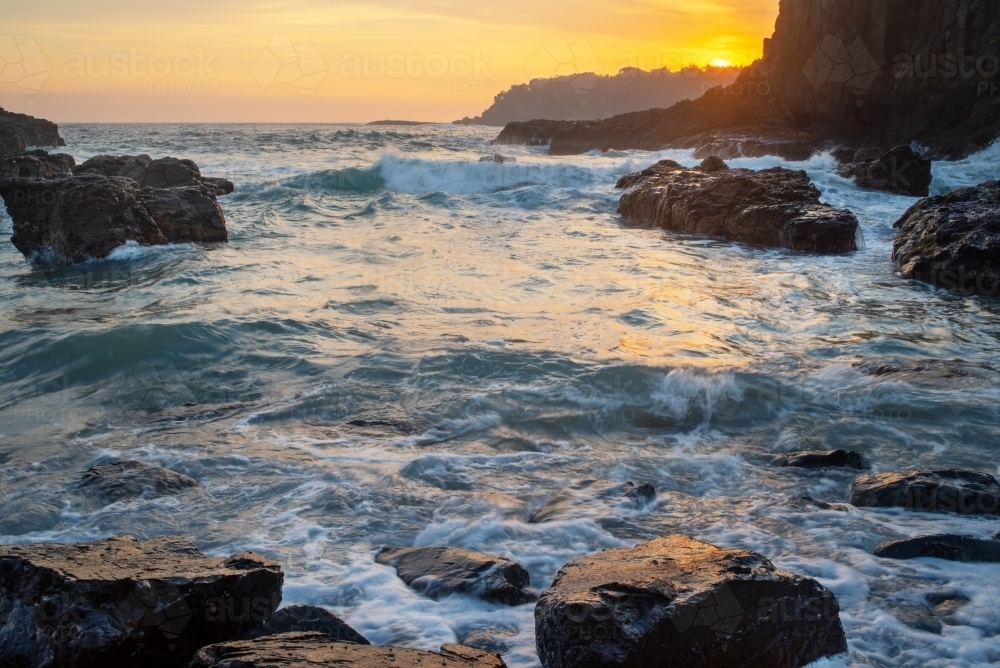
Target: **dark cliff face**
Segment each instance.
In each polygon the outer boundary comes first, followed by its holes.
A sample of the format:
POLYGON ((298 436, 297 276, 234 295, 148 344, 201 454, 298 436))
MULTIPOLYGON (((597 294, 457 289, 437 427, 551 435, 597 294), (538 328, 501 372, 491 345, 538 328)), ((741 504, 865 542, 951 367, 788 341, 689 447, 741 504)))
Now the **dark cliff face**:
POLYGON ((681 102, 671 107, 631 113, 600 121, 569 123, 550 136, 552 153, 578 153, 593 149, 627 149, 694 148, 727 142, 734 146, 761 139, 779 148, 791 142, 814 150, 840 144, 889 148, 916 141, 927 146, 933 158, 958 158, 983 148, 1000 136, 1000 4, 995 0, 782 0, 774 34, 765 41, 763 57, 745 70, 733 85, 712 90, 697 100, 681 102))
POLYGON ((49 121, 32 117, 27 115, 10 112, 0 108, 0 155, 9 154, 14 154, 22 152, 29 146, 66 146, 65 142, 59 134, 57 125, 49 121))

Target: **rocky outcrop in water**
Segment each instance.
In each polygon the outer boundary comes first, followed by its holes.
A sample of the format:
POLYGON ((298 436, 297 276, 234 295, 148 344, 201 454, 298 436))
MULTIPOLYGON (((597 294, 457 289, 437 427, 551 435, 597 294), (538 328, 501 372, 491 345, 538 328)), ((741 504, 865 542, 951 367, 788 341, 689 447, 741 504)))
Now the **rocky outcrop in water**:
POLYGON ((32 117, 27 115, 10 112, 0 108, 0 157, 6 154, 15 154, 24 152, 30 146, 66 146, 65 142, 59 134, 57 125, 49 121, 32 117))
POLYGON ((878 557, 897 559, 909 559, 923 557, 930 557, 963 562, 1000 562, 1000 540, 987 540, 969 536, 942 534, 914 538, 884 543, 878 546, 874 553, 878 557))
POLYGON ((898 232, 893 249, 893 258, 902 277, 931 283, 941 287, 989 296, 997 295, 1000 290, 1000 180, 922 200, 911 207, 894 225, 898 232))
POLYGON ((303 605, 291 605, 276 611, 265 621, 260 629, 247 634, 247 639, 286 633, 319 633, 333 641, 366 645, 371 644, 366 638, 338 617, 322 607, 303 605))
POLYGON ((841 165, 838 169, 838 173, 845 178, 852 178, 860 188, 885 191, 896 194, 917 197, 928 197, 929 187, 933 180, 931 160, 925 158, 908 146, 900 146, 883 153, 875 149, 863 148, 855 152, 851 162, 841 165))
POLYGON ((516 158, 506 156, 499 154, 494 154, 492 155, 484 156, 479 159, 480 164, 486 162, 499 164, 516 163, 516 158))
POLYGON ((133 180, 125 177, 109 177, 84 174, 77 176, 60 176, 45 178, 12 179, 0 182, 0 194, 14 223, 12 241, 23 254, 44 263, 61 264, 105 257, 115 248, 131 241, 145 246, 182 242, 224 242, 228 240, 225 218, 212 189, 201 185, 165 189, 139 188, 133 180))
POLYGON ((965 514, 1000 514, 1000 483, 990 474, 950 469, 930 471, 910 471, 864 475, 859 477, 852 486, 850 503, 857 507, 898 507, 929 512, 951 512, 965 514))
POLYGON ((783 248, 816 253, 835 254, 857 250, 858 221, 851 212, 820 203, 820 193, 811 183, 805 172, 776 168, 764 170, 685 168, 670 160, 665 160, 641 172, 622 177, 616 187, 626 190, 620 199, 619 212, 629 225, 660 228, 677 232, 722 238, 761 247, 783 248))
POLYGON ((891 147, 917 141, 929 148, 929 156, 936 159, 961 157, 989 145, 1000 133, 1000 73, 996 47, 1000 34, 1000 5, 990 0, 823 0, 781 0, 773 37, 765 41, 764 55, 728 87, 712 89, 696 100, 680 102, 671 107, 618 115, 604 120, 568 122, 558 126, 527 123, 503 132, 497 140, 520 143, 522 137, 549 144, 552 154, 576 154, 595 149, 627 149, 700 148, 727 156, 771 153, 787 157, 835 145, 891 147), (739 149, 739 137, 760 142, 748 151, 739 149))
POLYGON ((868 467, 860 453, 839 449, 823 452, 794 452, 780 457, 777 463, 783 467, 814 468, 840 467, 862 470, 868 467))
POLYGON ((0 180, 15 178, 41 177, 62 174, 70 174, 75 164, 73 157, 67 154, 50 154, 40 148, 32 151, 15 155, 0 157, 0 180))
POLYGON ((448 547, 415 547, 411 548, 391 547, 382 550, 376 557, 376 562, 395 568, 397 574, 403 581, 431 598, 435 599, 455 593, 464 593, 477 596, 485 600, 499 602, 508 605, 519 605, 535 601, 538 595, 529 590, 530 576, 522 566, 510 560, 464 549, 448 547))
POLYGON ((543 593, 535 609, 536 641, 540 660, 545 668, 685 666, 689 668, 721 668, 741 666, 792 668, 847 651, 847 645, 835 596, 815 580, 776 570, 766 558, 754 552, 724 549, 677 534, 629 548, 609 550, 573 561, 560 570, 552 586, 543 593))
POLYGON ((134 665, 152 668, 186 666, 194 652, 206 645, 236 638, 260 626, 280 602, 283 575, 280 565, 248 551, 225 558, 206 558, 190 542, 178 537, 163 537, 140 542, 128 536, 87 543, 69 544, 41 543, 0 547, 0 665, 33 668, 72 666, 79 668, 134 665))
POLYGON ((578 517, 582 512, 597 516, 618 510, 640 510, 656 499, 656 490, 650 483, 635 484, 632 480, 620 483, 590 479, 585 479, 562 489, 529 518, 529 523, 538 523, 578 517))
POLYGON ((324 634, 290 633, 249 640, 221 643, 202 648, 191 661, 190 668, 315 668, 319 666, 335 666, 339 668, 505 668, 504 662, 496 655, 457 645, 443 645, 439 653, 396 647, 379 647, 337 642, 331 642, 324 634))
POLYGON ((82 477, 78 488, 104 502, 112 502, 147 495, 153 497, 175 494, 198 485, 195 480, 187 476, 162 467, 133 460, 126 460, 106 464, 92 466, 82 477))
POLYGON ((149 155, 129 156, 119 156, 101 155, 90 159, 73 169, 73 174, 97 174, 107 176, 124 176, 136 182, 140 188, 173 188, 200 185, 204 185, 214 190, 217 197, 234 193, 234 185, 227 179, 203 177, 197 164, 190 160, 167 157, 154 160, 149 155))
POLYGON ((533 121, 508 123, 492 143, 496 145, 515 145, 542 146, 550 144, 554 135, 572 124, 566 121, 534 120, 533 121))

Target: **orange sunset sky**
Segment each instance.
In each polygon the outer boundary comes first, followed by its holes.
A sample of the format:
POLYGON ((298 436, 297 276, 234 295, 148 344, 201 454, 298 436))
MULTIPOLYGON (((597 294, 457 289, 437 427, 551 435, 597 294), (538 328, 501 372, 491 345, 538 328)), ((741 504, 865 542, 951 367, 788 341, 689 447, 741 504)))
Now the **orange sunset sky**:
POLYGON ((610 74, 625 66, 678 68, 690 64, 745 64, 760 56, 763 38, 772 33, 779 0, 513 0, 485 3, 451 0, 361 2, 310 0, 174 0, 165 3, 136 0, 0 0, 0 107, 66 122, 360 122, 386 118, 447 121, 483 112, 497 92, 534 78, 588 71, 610 74))

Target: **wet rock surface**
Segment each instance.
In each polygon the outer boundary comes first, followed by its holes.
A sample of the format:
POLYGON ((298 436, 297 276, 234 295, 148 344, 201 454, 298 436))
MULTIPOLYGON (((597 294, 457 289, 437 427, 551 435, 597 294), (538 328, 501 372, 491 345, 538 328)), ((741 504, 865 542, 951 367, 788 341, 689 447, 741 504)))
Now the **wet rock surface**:
POLYGON ((557 132, 572 125, 571 121, 532 120, 534 121, 508 123, 492 143, 496 145, 518 145, 539 146, 549 144, 557 132))
POLYGON ((496 655, 457 645, 444 645, 438 653, 395 647, 380 647, 330 641, 325 635, 310 633, 291 633, 264 637, 252 640, 235 641, 212 645, 199 650, 190 664, 191 668, 313 668, 317 666, 336 666, 340 668, 505 668, 504 662, 496 655))
POLYGON ((197 487, 198 483, 190 477, 165 468, 133 460, 125 460, 91 467, 82 477, 78 487, 86 493, 105 502, 112 502, 145 495, 151 497, 175 494, 190 488, 197 487))
POLYGON ((364 645, 371 644, 368 640, 344 621, 324 608, 316 606, 300 605, 292 605, 277 610, 264 622, 261 628, 247 635, 247 639, 286 633, 319 633, 334 641, 364 645))
POLYGON ((73 169, 74 174, 94 174, 106 176, 123 176, 135 181, 140 188, 172 188, 201 185, 208 187, 218 196, 226 195, 234 192, 234 185, 226 179, 203 177, 197 164, 190 160, 167 157, 154 160, 149 155, 129 156, 119 156, 101 155, 90 159, 73 169))
POLYGON ((822 452, 797 452, 789 453, 778 458, 778 464, 783 467, 812 468, 839 467, 862 470, 868 467, 861 454, 856 452, 838 449, 822 452))
POLYGON ((1000 562, 1000 540, 990 540, 961 535, 941 534, 888 542, 879 545, 874 554, 879 557, 895 559, 910 559, 922 557, 929 557, 962 562, 1000 562))
POLYGON ((862 475, 853 483, 850 503, 857 507, 898 507, 929 512, 950 512, 964 514, 1000 514, 1000 485, 991 474, 950 469, 930 471, 907 471, 862 475))
POLYGON ((761 247, 769 247, 828 254, 844 253, 857 250, 858 221, 850 211, 836 209, 820 202, 820 194, 804 171, 793 171, 781 168, 762 170, 685 168, 673 161, 665 160, 641 172, 622 177, 615 187, 626 190, 620 199, 619 212, 629 225, 660 228, 676 232, 721 238, 761 247))
POLYGON ((225 558, 210 558, 201 554, 194 545, 182 538, 171 536, 142 541, 127 536, 86 543, 68 544, 43 543, 0 546, 0 665, 35 667, 74 666, 84 668, 123 665, 139 665, 151 667, 185 667, 196 650, 208 644, 235 638, 257 627, 275 610, 280 599, 283 574, 280 565, 248 551, 225 558))
POLYGON ((946 288, 989 296, 1000 294, 1000 180, 921 200, 909 209, 894 225, 898 232, 893 249, 893 258, 901 275, 905 278, 927 282, 946 288))
POLYGON ((847 648, 836 599, 833 594, 814 580, 776 570, 766 558, 750 551, 724 549, 680 535, 672 535, 630 548, 609 550, 576 560, 560 570, 552 586, 543 593, 535 609, 536 639, 540 660, 545 668, 685 666, 690 667, 766 666, 776 668, 803 666, 819 658, 844 652, 847 648))
POLYGON ((539 523, 572 518, 579 515, 581 508, 595 510, 595 506, 604 507, 597 510, 614 513, 615 509, 638 510, 650 504, 656 497, 656 490, 650 483, 637 484, 631 481, 620 483, 590 479, 585 479, 562 489, 529 518, 529 523, 539 523))
POLYGON ((115 248, 131 241, 145 246, 179 242, 226 242, 228 238, 224 216, 213 191, 201 185, 166 189, 138 188, 134 181, 125 177, 108 177, 92 175, 7 180, 0 183, 0 194, 14 223, 13 244, 26 256, 48 264, 64 264, 105 257, 115 248))
POLYGON ((376 562, 395 568, 399 577, 408 585, 434 599, 456 593, 472 594, 486 600, 512 605, 519 605, 535 601, 538 594, 528 589, 531 577, 524 568, 512 560, 459 548, 445 547, 387 547, 376 556, 376 562))
POLYGON ((0 180, 13 178, 40 177, 70 173, 75 164, 75 160, 69 154, 50 154, 40 148, 29 152, 4 157, 0 157, 0 180))
POLYGON ((851 163, 841 165, 838 169, 838 173, 845 178, 852 178, 859 187, 915 197, 927 197, 932 179, 932 161, 925 158, 908 146, 898 146, 882 154, 877 149, 865 148, 857 150, 851 163))

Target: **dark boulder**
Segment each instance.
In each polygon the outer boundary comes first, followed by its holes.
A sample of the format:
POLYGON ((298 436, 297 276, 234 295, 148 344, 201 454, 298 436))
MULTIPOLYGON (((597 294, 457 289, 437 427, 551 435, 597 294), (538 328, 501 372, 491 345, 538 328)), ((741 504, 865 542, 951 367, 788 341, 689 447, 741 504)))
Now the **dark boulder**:
POLYGON ((711 155, 716 155, 724 159, 757 158, 768 156, 777 156, 789 161, 806 161, 817 151, 817 140, 812 134, 792 129, 776 129, 765 127, 741 127, 734 129, 713 131, 673 141, 671 145, 676 148, 695 148, 694 157, 701 158, 711 155))
POLYGON ((133 460, 126 460, 106 464, 92 466, 82 477, 78 488, 105 502, 112 502, 145 495, 152 497, 174 494, 199 485, 195 480, 187 476, 162 467, 133 460))
POLYGON ((462 593, 475 595, 485 600, 511 605, 519 605, 537 600, 537 595, 529 590, 530 576, 522 566, 510 560, 460 548, 444 547, 390 547, 382 549, 376 557, 376 562, 395 568, 399 577, 408 585, 435 599, 454 593, 462 593))
POLYGON ((0 182, 0 193, 14 224, 12 242, 26 256, 48 263, 63 264, 105 257, 115 248, 131 241, 146 245, 186 242, 225 242, 228 238, 224 215, 213 192, 203 186, 195 186, 165 189, 140 189, 129 178, 82 175, 27 179, 13 179, 0 182))
POLYGON ((49 121, 22 114, 6 111, 0 107, 0 155, 24 152, 28 146, 66 146, 65 142, 59 134, 57 125, 49 121))
POLYGON ((504 156, 500 154, 492 154, 494 155, 484 156, 479 159, 479 162, 490 162, 499 164, 514 163, 516 162, 516 159, 512 157, 504 156))
POLYGON ((837 169, 841 176, 853 179, 856 185, 862 188, 885 191, 896 194, 917 197, 927 197, 932 179, 932 161, 925 158, 908 146, 898 146, 884 153, 868 148, 858 149, 851 163, 842 165, 837 169))
POLYGON ((765 557, 750 551, 724 549, 677 534, 629 548, 609 550, 573 561, 559 571, 552 586, 542 594, 535 609, 536 642, 540 661, 545 668, 664 668, 671 666, 718 668, 752 666, 791 668, 805 665, 820 658, 845 652, 847 647, 835 596, 815 580, 776 570, 765 557))
POLYGON ((851 492, 851 504, 857 507, 897 507, 930 512, 954 512, 964 514, 1000 514, 1000 485, 992 475, 976 472, 947 469, 932 471, 909 471, 864 475, 855 480, 851 492))
POLYGON ((898 232, 893 249, 893 258, 902 277, 931 283, 946 288, 995 297, 1000 291, 1000 181, 995 181, 918 201, 894 225, 898 232))
POLYGON ((952 561, 971 562, 1000 562, 1000 541, 982 539, 969 536, 946 534, 940 534, 887 542, 879 545, 874 554, 879 557, 897 559, 909 559, 921 557, 933 557, 952 561))
POLYGON ((89 668, 132 665, 150 668, 186 666, 194 652, 205 645, 236 638, 256 628, 278 607, 283 579, 281 566, 259 555, 245 551, 227 558, 207 558, 185 539, 174 536, 141 541, 127 536, 71 545, 44 543, 0 546, 0 665, 33 668, 68 666, 89 668))
POLYGON ((705 158, 699 166, 700 170, 706 173, 710 173, 729 169, 729 167, 722 158, 717 155, 713 154, 705 158))
POLYGON ((566 121, 532 120, 533 121, 508 123, 495 139, 491 143, 495 145, 507 145, 512 144, 534 146, 547 145, 552 141, 552 137, 560 130, 572 125, 572 122, 566 121))
POLYGON ((649 483, 636 484, 631 481, 620 483, 590 479, 585 479, 562 489, 529 518, 529 523, 539 523, 578 516, 581 510, 596 511, 599 515, 601 511, 613 513, 618 508, 637 510, 646 506, 656 498, 656 489, 649 483))
POLYGON ((660 228, 682 233, 703 235, 737 241, 754 246, 779 248, 827 254, 844 253, 857 250, 858 221, 850 211, 836 209, 820 202, 820 192, 810 181, 805 172, 776 168, 758 171, 739 169, 708 171, 699 168, 687 169, 668 159, 636 174, 627 175, 619 180, 617 187, 626 189, 620 200, 619 211, 629 225, 660 228))
POLYGON ((227 195, 234 191, 233 183, 225 179, 203 177, 197 164, 190 160, 169 157, 155 160, 148 155, 130 156, 119 156, 101 155, 90 159, 73 169, 74 175, 93 174, 108 176, 124 176, 136 182, 140 188, 173 188, 203 185, 213 190, 217 196, 227 195))
POLYGON ((76 161, 69 154, 50 154, 43 150, 37 149, 29 152, 0 158, 0 180, 14 178, 41 177, 62 174, 70 174, 76 161))
POLYGON ((867 468, 865 461, 860 453, 840 449, 823 452, 793 452, 779 458, 778 464, 783 467, 815 468, 836 467, 842 467, 860 470, 867 468))
POLYGON ((247 639, 285 633, 320 633, 334 641, 364 645, 371 644, 366 638, 338 617, 322 607, 303 605, 293 605, 277 610, 265 621, 261 629, 254 631, 247 635, 247 639))
POLYGON ((226 642, 205 647, 198 651, 189 668, 315 668, 319 666, 335 666, 339 668, 506 668, 504 663, 497 655, 457 645, 443 645, 439 653, 396 647, 380 647, 330 641, 325 635, 316 633, 291 633, 263 637, 258 639, 226 642))

